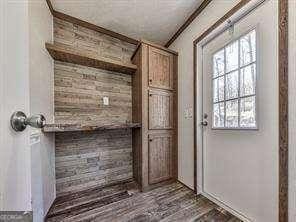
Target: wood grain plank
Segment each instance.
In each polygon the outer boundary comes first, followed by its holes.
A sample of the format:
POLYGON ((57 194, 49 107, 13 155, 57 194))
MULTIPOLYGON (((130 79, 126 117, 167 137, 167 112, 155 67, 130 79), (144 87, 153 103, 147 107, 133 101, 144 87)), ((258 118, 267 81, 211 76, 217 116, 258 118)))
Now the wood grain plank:
POLYGON ((174 67, 173 55, 162 50, 153 47, 149 47, 149 68, 148 66, 149 72, 149 86, 164 89, 173 90, 174 83, 173 80, 174 80, 173 75, 173 65, 174 67))
POLYGON ((46 0, 46 2, 52 15, 54 14, 54 10, 52 4, 50 0, 46 0))
POLYGON ((288 145, 289 141, 288 134, 289 136, 288 113, 288 100, 289 102, 288 93, 288 32, 288 0, 282 0, 278 2, 278 32, 279 36, 278 41, 278 61, 279 83, 279 222, 288 222, 289 218, 288 213, 288 208, 289 179, 288 181, 289 173, 289 149, 288 145))
POLYGON ((227 212, 223 212, 217 209, 212 209, 210 212, 202 216, 202 217, 195 220, 193 221, 196 222, 210 222, 214 221, 225 222, 229 222, 231 220, 236 219, 238 221, 236 218, 227 212))
POLYGON ((84 126, 95 126, 90 128, 96 128, 95 123, 102 126, 106 125, 112 127, 112 124, 125 126, 128 127, 132 120, 132 93, 131 89, 132 81, 131 76, 126 74, 121 74, 93 68, 68 63, 60 62, 55 62, 55 74, 54 78, 55 84, 54 90, 55 104, 55 124, 73 124, 82 125, 82 128, 89 128, 84 126), (105 96, 109 97, 109 105, 105 106, 103 103, 103 97, 105 96))
POLYGON ((72 124, 46 124, 44 128, 43 127, 43 132, 65 132, 84 131, 90 131, 107 130, 122 129, 137 128, 141 127, 141 124, 133 123, 128 123, 124 124, 120 123, 116 124, 110 124, 100 125, 100 123, 96 125, 72 124))
POLYGON ((44 45, 52 57, 54 59, 59 61, 72 63, 96 68, 108 70, 110 71, 122 73, 133 74, 137 68, 135 65, 131 64, 126 64, 119 62, 106 58, 97 56, 93 56, 89 54, 83 53, 80 51, 64 48, 53 44, 47 43, 44 45))
POLYGON ((55 206, 53 206, 46 221, 69 221, 73 222, 84 221, 98 221, 102 222, 106 221, 121 222, 154 222, 158 221, 165 222, 184 221, 182 222, 197 221, 209 221, 214 222, 216 221, 241 222, 241 221, 201 195, 196 195, 191 190, 179 183, 172 183, 144 192, 139 192, 138 188, 133 184, 126 186, 122 184, 105 188, 90 189, 62 197, 55 201, 55 206))
POLYGON ((116 130, 100 131, 65 132, 58 133, 55 138, 56 148, 55 156, 56 158, 55 168, 56 166, 56 183, 57 195, 60 196, 98 186, 105 186, 109 184, 113 184, 117 182, 129 180, 133 177, 132 166, 132 133, 130 129, 125 130, 121 129, 116 130))
POLYGON ((85 53, 93 57, 102 57, 112 61, 130 64, 131 62, 131 57, 133 53, 136 48, 136 46, 127 42, 110 36, 82 26, 54 17, 54 44, 64 48, 75 50, 79 49, 85 53))
POLYGON ((120 200, 128 198, 130 195, 126 192, 128 191, 123 191, 125 192, 116 193, 112 195, 101 198, 102 199, 90 200, 85 203, 80 203, 79 205, 70 207, 66 209, 52 213, 53 214, 48 215, 48 221, 57 221, 66 220, 67 218, 82 214, 89 211, 114 202, 120 201, 120 200))
POLYGON ((133 77, 135 90, 133 92, 133 103, 137 108, 133 108, 133 115, 136 119, 141 121, 142 126, 140 131, 135 130, 133 136, 134 146, 136 143, 134 158, 135 179, 139 182, 143 191, 153 189, 156 185, 160 186, 172 180, 176 180, 177 176, 177 104, 177 87, 178 83, 177 68, 177 53, 150 43, 145 41, 142 41, 132 58, 133 63, 137 64, 138 68, 137 72, 137 77, 133 77), (164 133, 168 133, 169 137, 163 139, 154 144, 155 149, 149 150, 149 137, 157 136, 155 134, 163 135, 164 133), (156 163, 152 164, 153 160, 158 162, 156 163))
POLYGON ((150 90, 149 91, 149 128, 150 130, 157 129, 173 129, 174 127, 174 119, 173 112, 174 102, 174 98, 175 98, 172 92, 165 91, 156 89, 152 89, 150 90))
POLYGON ((173 148, 173 135, 170 133, 166 134, 162 133, 163 134, 150 134, 149 137, 149 157, 148 155, 149 163, 148 167, 149 179, 149 184, 153 184, 170 179, 173 175, 172 176, 173 162, 173 154, 172 156, 173 148))

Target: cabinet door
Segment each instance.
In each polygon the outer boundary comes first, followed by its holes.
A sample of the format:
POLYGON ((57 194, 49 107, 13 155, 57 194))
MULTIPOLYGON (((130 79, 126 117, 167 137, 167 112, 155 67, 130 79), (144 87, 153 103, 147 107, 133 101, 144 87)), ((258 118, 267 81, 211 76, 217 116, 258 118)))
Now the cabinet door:
POLYGON ((149 112, 149 129, 172 129, 173 127, 173 93, 166 91, 159 90, 153 89, 155 90, 149 90, 149 108, 148 106, 149 112))
POLYGON ((162 50, 156 49, 158 48, 149 47, 149 86, 152 87, 160 88, 165 89, 173 89, 173 55, 169 53, 162 50))
POLYGON ((149 135, 149 167, 148 165, 149 171, 149 184, 152 184, 167 180, 168 179, 172 178, 172 167, 173 155, 172 157, 173 151, 173 140, 172 134, 167 133, 165 134, 157 134, 149 135))

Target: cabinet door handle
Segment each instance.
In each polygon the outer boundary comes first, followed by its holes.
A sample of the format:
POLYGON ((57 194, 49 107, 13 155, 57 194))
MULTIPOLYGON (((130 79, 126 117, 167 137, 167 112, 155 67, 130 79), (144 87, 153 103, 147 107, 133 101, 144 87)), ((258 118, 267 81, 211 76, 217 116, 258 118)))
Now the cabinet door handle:
POLYGON ((152 142, 153 140, 154 139, 149 139, 149 142, 152 142))
POLYGON ((152 83, 152 79, 149 79, 149 82, 152 83))
POLYGON ((148 95, 151 97, 154 95, 150 94, 148 95))

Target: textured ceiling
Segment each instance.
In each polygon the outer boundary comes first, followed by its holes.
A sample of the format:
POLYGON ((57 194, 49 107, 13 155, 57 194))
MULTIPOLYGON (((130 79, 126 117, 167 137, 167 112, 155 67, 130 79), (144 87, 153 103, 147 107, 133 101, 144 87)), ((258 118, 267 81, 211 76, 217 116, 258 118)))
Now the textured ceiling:
POLYGON ((105 28, 136 39, 142 38, 161 44, 165 44, 170 38, 200 4, 203 0, 51 0, 53 6, 55 10, 62 12, 105 28))

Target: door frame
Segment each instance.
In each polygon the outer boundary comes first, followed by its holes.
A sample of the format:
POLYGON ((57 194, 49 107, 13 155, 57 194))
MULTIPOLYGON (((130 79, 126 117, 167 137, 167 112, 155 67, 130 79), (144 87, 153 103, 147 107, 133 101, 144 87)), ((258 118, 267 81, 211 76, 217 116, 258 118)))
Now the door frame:
MULTIPOLYGON (((288 0, 278 0, 278 71, 279 79, 278 83, 279 87, 279 148, 279 189, 278 196, 279 200, 278 219, 279 222, 288 222, 288 158, 289 154, 288 139, 288 0)), ((242 0, 231 9, 197 38, 193 42, 193 64, 194 82, 193 80, 194 88, 194 164, 194 189, 196 193, 198 191, 197 180, 198 174, 197 170, 198 158, 197 154, 198 138, 197 134, 198 120, 196 113, 199 108, 197 102, 197 98, 199 90, 197 88, 197 71, 198 68, 197 57, 201 50, 197 47, 206 37, 209 38, 213 31, 217 31, 218 28, 225 23, 241 9, 252 1, 250 0, 242 0)), ((260 4, 265 1, 267 0, 263 0, 260 4)))

